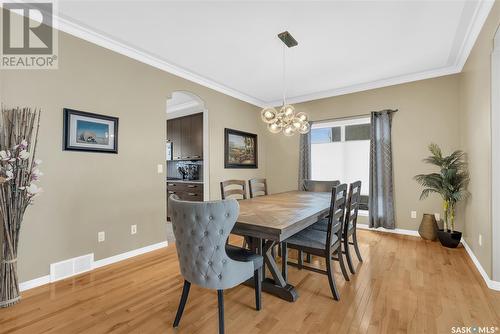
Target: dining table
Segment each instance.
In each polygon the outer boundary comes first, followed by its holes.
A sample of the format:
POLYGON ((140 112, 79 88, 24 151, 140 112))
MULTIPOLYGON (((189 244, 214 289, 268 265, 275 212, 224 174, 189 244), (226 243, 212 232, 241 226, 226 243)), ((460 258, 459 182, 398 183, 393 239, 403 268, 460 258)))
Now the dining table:
MULTIPOLYGON (((277 245, 296 233, 310 226, 319 220, 327 216, 330 209, 331 193, 324 192, 289 191, 274 194, 239 200, 240 212, 232 233, 243 236, 252 250, 264 257, 264 262, 268 269, 271 277, 267 277, 266 270, 263 270, 262 285, 262 291, 272 294, 290 302, 298 300, 298 294, 294 286, 287 281, 287 260, 282 260, 281 271, 274 256, 273 248, 277 245)), ((286 259, 287 249, 281 251, 282 258, 286 259)), ((253 280, 248 280, 247 285, 253 285, 253 280)))

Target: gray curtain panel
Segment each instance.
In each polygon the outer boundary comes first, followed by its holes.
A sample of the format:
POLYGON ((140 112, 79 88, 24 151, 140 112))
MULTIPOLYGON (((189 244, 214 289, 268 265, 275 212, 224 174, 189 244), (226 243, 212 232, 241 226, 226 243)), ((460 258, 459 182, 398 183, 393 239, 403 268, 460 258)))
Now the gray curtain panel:
POLYGON ((298 186, 298 190, 304 190, 304 180, 311 178, 311 130, 309 133, 300 135, 299 158, 299 165, 298 186))
POLYGON ((393 178, 392 155, 391 134, 392 116, 396 110, 385 110, 371 113, 371 132, 370 155, 370 179, 369 202, 369 217, 370 227, 383 227, 389 229, 395 229, 395 223, 393 189, 393 178))

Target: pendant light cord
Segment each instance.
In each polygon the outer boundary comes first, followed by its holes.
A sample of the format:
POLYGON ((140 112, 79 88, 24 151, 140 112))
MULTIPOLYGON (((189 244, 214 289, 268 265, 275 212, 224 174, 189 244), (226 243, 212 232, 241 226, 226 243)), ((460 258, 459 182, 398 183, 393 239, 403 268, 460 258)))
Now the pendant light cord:
POLYGON ((283 89, 283 106, 287 105, 286 104, 286 64, 286 59, 285 55, 286 49, 285 51, 285 46, 284 44, 282 48, 282 52, 283 60, 282 69, 283 89))

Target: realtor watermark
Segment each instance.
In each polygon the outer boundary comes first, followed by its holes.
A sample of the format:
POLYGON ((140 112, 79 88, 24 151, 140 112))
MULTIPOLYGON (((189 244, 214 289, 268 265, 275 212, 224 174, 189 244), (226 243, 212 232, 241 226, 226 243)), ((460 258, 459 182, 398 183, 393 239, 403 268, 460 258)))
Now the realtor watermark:
POLYGON ((494 326, 452 326, 450 332, 453 334, 491 334, 500 333, 499 328, 500 327, 494 326))
POLYGON ((55 3, 50 1, 36 2, 8 2, 0 0, 1 14, 1 32, 0 69, 58 69, 58 40, 55 10, 55 3))

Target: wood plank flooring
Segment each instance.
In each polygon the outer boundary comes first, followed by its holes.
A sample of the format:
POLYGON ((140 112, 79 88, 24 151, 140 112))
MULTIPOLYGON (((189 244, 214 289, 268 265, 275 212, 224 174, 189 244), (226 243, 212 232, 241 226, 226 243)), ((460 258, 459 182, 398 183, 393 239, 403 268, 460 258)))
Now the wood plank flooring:
MULTIPOLYGON (((290 267, 290 281, 297 286, 300 297, 296 303, 290 303, 263 293, 263 308, 260 312, 254 311, 254 293, 249 287, 240 286, 225 292, 226 333, 451 333, 452 326, 500 326, 500 293, 488 289, 463 248, 452 250, 443 248, 436 242, 427 242, 418 238, 360 230, 358 234, 364 263, 356 265, 357 272, 348 283, 344 281, 336 263, 336 276, 342 300, 335 302, 332 298, 326 276, 290 267)), ((20 303, 9 309, 0 309, 0 333, 217 333, 217 308, 216 293, 193 286, 179 329, 171 328, 182 287, 182 278, 179 273, 175 246, 163 249, 96 270, 90 273, 25 292, 20 303)))

